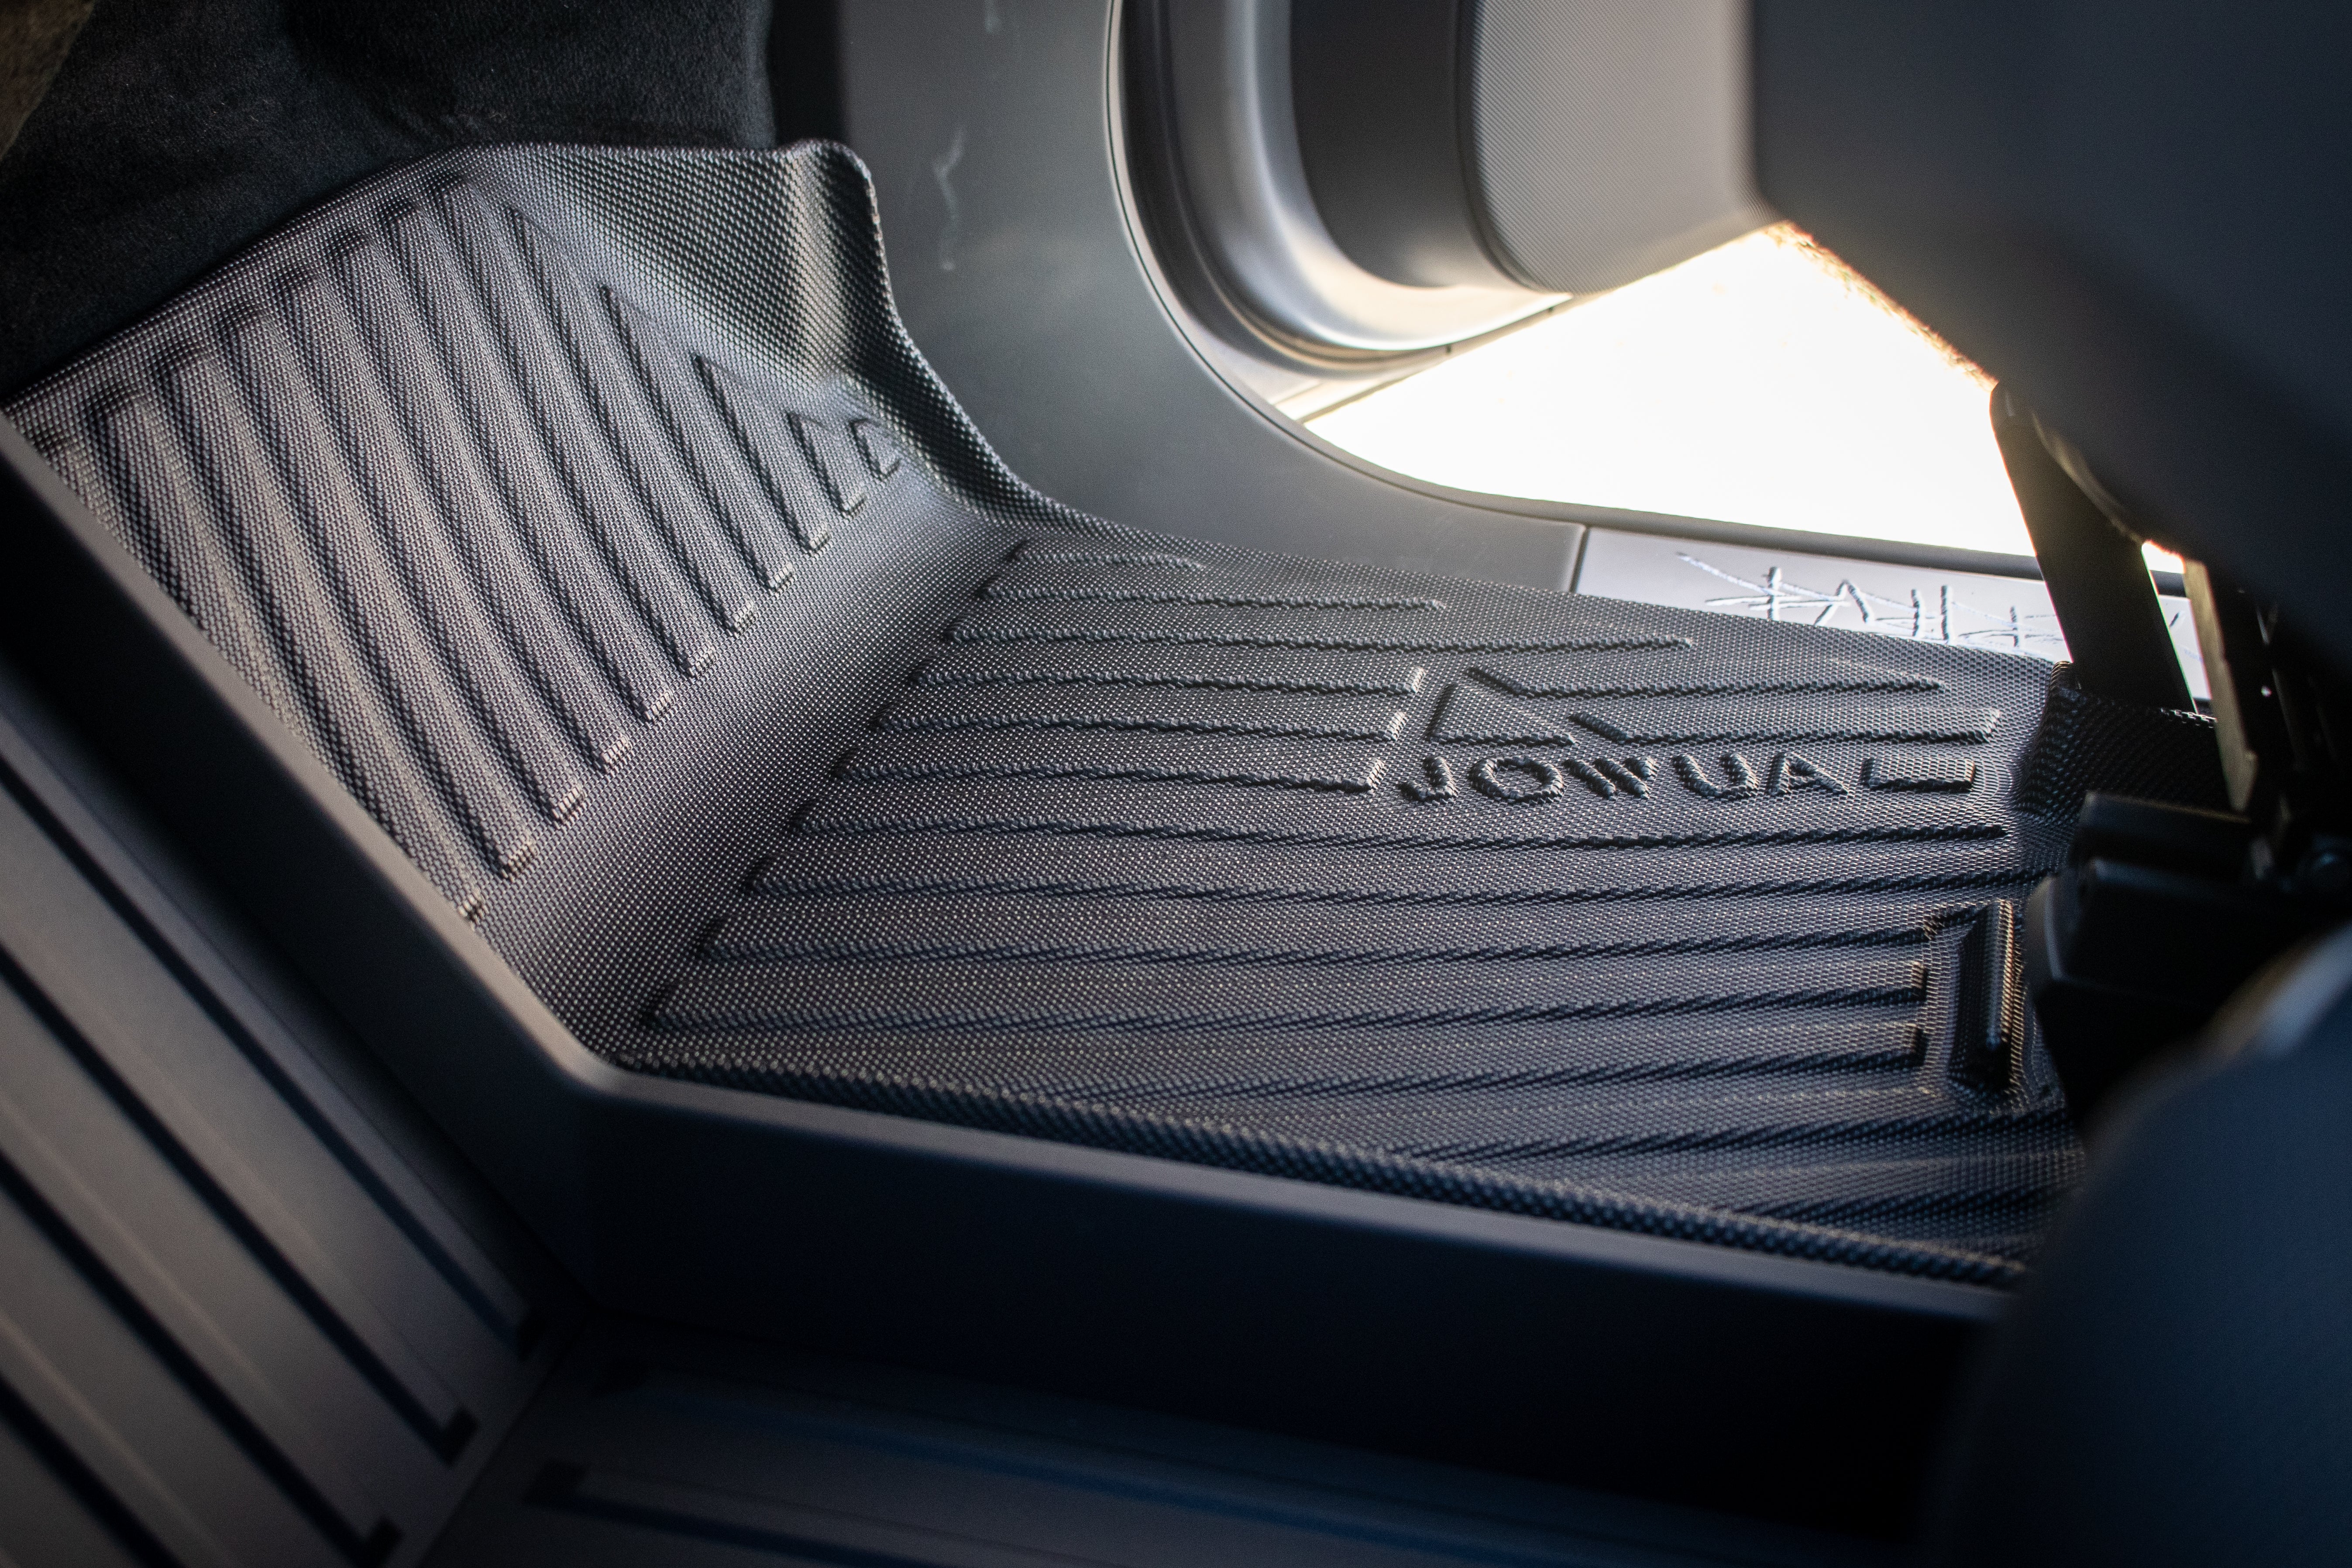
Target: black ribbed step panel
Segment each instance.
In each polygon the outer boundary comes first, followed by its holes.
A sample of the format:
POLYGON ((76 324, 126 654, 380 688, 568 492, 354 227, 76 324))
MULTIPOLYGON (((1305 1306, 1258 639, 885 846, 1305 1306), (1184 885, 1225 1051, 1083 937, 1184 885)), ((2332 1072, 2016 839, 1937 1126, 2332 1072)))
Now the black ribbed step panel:
POLYGON ((1993 653, 1261 555, 1129 532, 1068 513, 1006 474, 915 353, 891 311, 863 171, 841 150, 766 154, 520 149, 456 152, 362 184, 13 405, 10 413, 221 651, 593 1050, 637 1070, 1221 1164, 1954 1279, 2011 1276, 2080 1158, 2000 943, 1969 940, 2059 857, 2074 796, 2105 754, 2069 731, 2065 776, 2020 813, 2049 667, 1993 653))

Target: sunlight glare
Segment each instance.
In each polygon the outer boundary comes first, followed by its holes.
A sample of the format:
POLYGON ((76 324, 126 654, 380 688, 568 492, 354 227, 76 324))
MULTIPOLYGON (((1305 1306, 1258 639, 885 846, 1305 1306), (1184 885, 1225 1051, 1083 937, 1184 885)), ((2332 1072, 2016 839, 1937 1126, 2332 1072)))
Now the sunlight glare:
POLYGON ((1988 423, 1990 379, 1803 235, 1785 225, 1760 231, 1454 358, 1315 419, 1312 429, 1347 450, 1408 475, 1463 489, 1814 531, 2021 554, 2032 549, 1988 423))

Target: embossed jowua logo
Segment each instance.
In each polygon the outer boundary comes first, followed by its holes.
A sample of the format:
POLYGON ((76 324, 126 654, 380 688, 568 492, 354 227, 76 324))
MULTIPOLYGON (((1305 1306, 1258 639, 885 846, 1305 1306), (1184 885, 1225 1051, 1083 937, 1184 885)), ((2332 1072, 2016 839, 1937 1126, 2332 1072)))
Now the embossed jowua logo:
POLYGON ((1425 803, 1462 798, 1466 785, 1477 794, 1512 804, 1532 804, 1575 796, 1580 791, 1600 798, 1649 799, 1655 786, 1670 774, 1689 795, 1709 801, 1730 802, 1761 798, 1843 796, 1857 789, 1893 792, 1962 793, 1975 786, 1978 768, 1972 760, 1948 757, 1874 756, 1865 759, 1851 785, 1834 771, 1799 754, 1783 751, 1760 765, 1739 752, 1724 753, 1710 763, 1685 752, 1662 761, 1654 757, 1547 759, 1528 754, 1484 757, 1458 773, 1448 757, 1424 755, 1417 775, 1409 770, 1400 778, 1401 792, 1410 799, 1425 803))

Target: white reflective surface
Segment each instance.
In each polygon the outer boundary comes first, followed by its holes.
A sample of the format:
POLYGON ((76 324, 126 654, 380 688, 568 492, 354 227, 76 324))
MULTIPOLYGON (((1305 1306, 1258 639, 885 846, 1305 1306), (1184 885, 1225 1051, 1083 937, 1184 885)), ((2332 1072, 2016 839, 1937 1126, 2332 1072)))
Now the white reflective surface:
POLYGON ((2021 554, 2032 552, 1988 419, 1990 380, 1803 237, 1782 226, 1750 236, 1453 359, 1316 420, 1316 433, 1386 468, 1462 489, 1807 531, 2021 554))
MULTIPOLYGON (((1572 587, 1578 592, 1759 618, 1844 627, 1894 637, 1955 643, 2060 660, 2067 656, 2063 636, 2041 581, 1749 548, 1595 529, 1589 535, 1572 587)), ((2159 600, 2193 696, 2210 695, 2187 599, 2166 595, 2159 600)))

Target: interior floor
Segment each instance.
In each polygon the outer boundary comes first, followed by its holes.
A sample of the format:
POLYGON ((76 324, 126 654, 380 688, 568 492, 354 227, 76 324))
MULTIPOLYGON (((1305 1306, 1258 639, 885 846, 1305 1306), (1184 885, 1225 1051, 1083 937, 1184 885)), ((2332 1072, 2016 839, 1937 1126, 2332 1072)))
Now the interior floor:
POLYGON ((225 656, 587 1046, 627 1068, 973 1126, 1949 1279, 2014 1279, 2080 1152, 2016 990, 2015 903, 2056 861, 2088 770, 2116 749, 2043 724, 2049 667, 2014 656, 1279 557, 1125 531, 1058 508, 1004 472, 897 326, 862 172, 819 144, 784 154, 531 149, 451 153, 362 184, 9 405, 11 414, 225 656))

